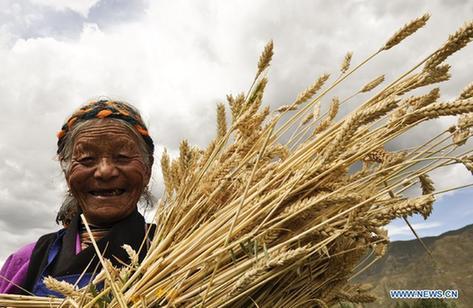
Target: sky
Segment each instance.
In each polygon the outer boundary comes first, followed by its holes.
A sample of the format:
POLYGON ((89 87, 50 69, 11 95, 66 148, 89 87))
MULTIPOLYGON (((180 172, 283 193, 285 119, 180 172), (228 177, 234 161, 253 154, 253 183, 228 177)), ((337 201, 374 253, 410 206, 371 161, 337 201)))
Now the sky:
MULTIPOLYGON (((157 146, 155 162, 159 160, 165 147, 175 156, 180 140, 187 138, 192 145, 205 146, 215 134, 215 106, 231 93, 235 94, 248 89, 253 79, 259 54, 270 39, 274 40, 275 50, 264 102, 273 109, 288 103, 324 72, 336 74, 346 51, 353 51, 353 63, 357 63, 376 50, 403 24, 427 12, 433 14, 426 27, 362 69, 357 76, 337 90, 340 97, 346 97, 370 80, 384 73, 387 80, 392 80, 441 45, 447 37, 473 16, 473 1, 409 1, 405 0, 377 1, 252 0, 244 1, 47 0, 1 0, 0 5, 0 236, 0 262, 21 246, 34 241, 41 235, 58 229, 54 219, 65 192, 65 182, 55 157, 57 132, 67 117, 78 107, 89 100, 103 96, 130 102, 141 110, 157 146)), ((421 236, 435 235, 473 223, 472 188, 440 195, 429 220, 414 216, 411 220, 421 236)), ((471 80, 473 47, 469 46, 451 57, 448 62, 452 65, 452 79, 441 87, 442 99, 453 99, 471 80)), ((445 118, 423 126, 394 142, 393 147, 407 147, 425 140, 454 123, 455 119, 445 118)), ((472 183, 472 177, 462 165, 437 171, 433 176, 437 188, 442 189, 472 183)), ((403 221, 399 219, 388 226, 392 240, 409 239, 412 235, 403 221)), ((157 163, 154 169, 152 191, 159 196, 163 185, 157 163)))

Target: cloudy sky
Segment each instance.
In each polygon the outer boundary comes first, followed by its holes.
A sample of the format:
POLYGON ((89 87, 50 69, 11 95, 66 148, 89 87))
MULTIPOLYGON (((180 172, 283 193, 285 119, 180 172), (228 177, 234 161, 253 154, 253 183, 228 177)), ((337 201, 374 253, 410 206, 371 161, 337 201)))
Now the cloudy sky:
MULTIPOLYGON (((215 104, 224 100, 226 94, 247 90, 252 80, 259 54, 268 40, 274 39, 275 54, 265 101, 274 108, 287 103, 324 72, 336 74, 344 53, 354 51, 353 61, 358 62, 377 49, 404 23, 429 11, 432 15, 429 24, 420 32, 361 70, 358 76, 338 90, 341 97, 351 94, 366 82, 383 73, 391 80, 406 70, 443 43, 446 38, 473 15, 473 1, 318 1, 314 0, 282 1, 269 0, 235 1, 57 0, 1 0, 0 5, 0 209, 0 262, 22 245, 36 240, 39 235, 58 229, 53 221, 64 191, 64 181, 55 158, 56 141, 55 134, 70 113, 89 99, 103 96, 130 101, 142 111, 158 146, 157 161, 165 146, 174 154, 181 139, 186 138, 193 144, 204 146, 214 135, 215 104)), ((419 218, 411 219, 422 236, 437 234, 473 223, 472 190, 468 189, 443 196, 437 203, 431 218, 425 222, 419 218)), ((469 46, 449 59, 454 77, 441 89, 444 99, 452 98, 471 81, 471 71, 473 66, 472 47, 469 46)), ((468 183, 473 178, 460 166, 437 172, 434 178, 439 189, 468 183)), ((421 140, 454 123, 454 119, 444 119, 420 128, 395 144, 402 146, 421 140)), ((405 239, 413 237, 401 220, 390 225, 392 239, 405 239)), ((157 167, 152 188, 158 194, 162 185, 157 167)))

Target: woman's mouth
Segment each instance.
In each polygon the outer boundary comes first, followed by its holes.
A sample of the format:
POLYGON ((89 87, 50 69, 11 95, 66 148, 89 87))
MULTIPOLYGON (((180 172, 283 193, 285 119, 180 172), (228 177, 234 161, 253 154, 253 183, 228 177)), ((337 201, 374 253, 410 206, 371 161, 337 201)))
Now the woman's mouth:
POLYGON ((96 197, 111 197, 118 196, 122 195, 125 191, 124 189, 102 189, 98 190, 93 190, 89 192, 91 194, 96 197))

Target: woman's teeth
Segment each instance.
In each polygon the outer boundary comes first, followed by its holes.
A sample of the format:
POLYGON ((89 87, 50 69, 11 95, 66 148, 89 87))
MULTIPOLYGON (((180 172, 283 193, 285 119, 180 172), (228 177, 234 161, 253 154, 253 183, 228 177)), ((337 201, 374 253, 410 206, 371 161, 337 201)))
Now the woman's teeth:
POLYGON ((125 191, 122 189, 114 189, 112 190, 106 190, 92 191, 91 194, 95 196, 116 196, 120 195, 125 191))

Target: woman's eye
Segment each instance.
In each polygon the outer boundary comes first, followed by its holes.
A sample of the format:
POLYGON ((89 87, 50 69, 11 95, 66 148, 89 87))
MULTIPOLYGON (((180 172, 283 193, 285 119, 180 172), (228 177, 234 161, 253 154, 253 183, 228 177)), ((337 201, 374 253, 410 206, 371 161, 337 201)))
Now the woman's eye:
POLYGON ((86 157, 82 157, 78 159, 78 162, 82 164, 90 164, 94 162, 95 158, 92 156, 84 156, 86 157))
POLYGON ((120 162, 127 162, 132 158, 129 156, 124 154, 120 154, 116 156, 116 160, 120 162))

